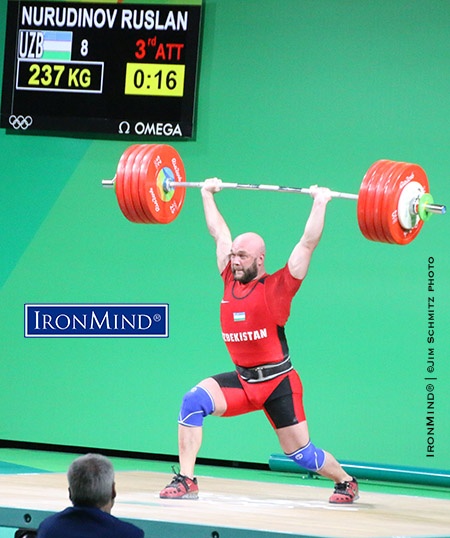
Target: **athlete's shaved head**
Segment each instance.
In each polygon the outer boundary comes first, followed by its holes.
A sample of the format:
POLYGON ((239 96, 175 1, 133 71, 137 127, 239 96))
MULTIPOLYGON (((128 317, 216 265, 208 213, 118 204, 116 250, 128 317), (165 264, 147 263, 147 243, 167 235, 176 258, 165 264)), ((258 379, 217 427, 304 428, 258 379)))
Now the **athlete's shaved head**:
POLYGON ((259 235, 253 232, 248 232, 240 235, 235 238, 232 244, 231 251, 231 267, 235 279, 243 283, 247 283, 259 277, 265 273, 264 265, 265 249, 265 244, 263 238, 259 235))
POLYGON ((265 256, 265 244, 263 238, 259 235, 253 232, 246 232, 236 237, 233 242, 232 247, 232 251, 244 250, 251 254, 253 257, 257 257, 261 255, 265 256))

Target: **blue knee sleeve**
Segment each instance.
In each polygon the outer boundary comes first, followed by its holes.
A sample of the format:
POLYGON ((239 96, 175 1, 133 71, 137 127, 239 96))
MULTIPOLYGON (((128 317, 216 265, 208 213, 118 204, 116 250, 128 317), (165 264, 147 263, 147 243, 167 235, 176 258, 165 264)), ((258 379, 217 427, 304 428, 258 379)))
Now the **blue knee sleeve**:
POLYGON ((325 460, 325 454, 323 450, 314 446, 310 441, 306 446, 302 448, 291 454, 286 455, 297 464, 302 467, 308 470, 313 471, 319 471, 323 467, 325 460))
POLYGON ((192 390, 185 394, 180 411, 178 421, 180 425, 192 427, 195 426, 202 426, 203 424, 204 417, 210 414, 214 411, 214 403, 212 398, 208 391, 200 386, 196 386, 192 390))

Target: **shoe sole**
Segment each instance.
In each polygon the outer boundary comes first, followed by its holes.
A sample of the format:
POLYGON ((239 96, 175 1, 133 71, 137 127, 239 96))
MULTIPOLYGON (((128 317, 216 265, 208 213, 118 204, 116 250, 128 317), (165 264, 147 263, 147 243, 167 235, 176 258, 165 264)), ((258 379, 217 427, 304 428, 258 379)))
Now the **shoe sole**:
POLYGON ((176 499, 183 500, 194 500, 198 499, 198 493, 194 492, 190 492, 185 494, 181 496, 166 496, 160 495, 161 500, 162 499, 171 499, 178 500, 176 499))
POLYGON ((354 497, 354 498, 349 501, 335 501, 329 500, 329 503, 332 504, 351 504, 359 499, 359 495, 358 495, 354 497))

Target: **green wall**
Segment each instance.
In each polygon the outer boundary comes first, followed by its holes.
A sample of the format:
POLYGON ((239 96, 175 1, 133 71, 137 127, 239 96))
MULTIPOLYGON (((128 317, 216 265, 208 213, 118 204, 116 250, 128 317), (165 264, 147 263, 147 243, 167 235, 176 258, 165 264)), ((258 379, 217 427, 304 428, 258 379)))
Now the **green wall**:
MULTIPOLYGON (((0 132, 1 199, 0 332, 0 439, 87 446, 167 454, 177 454, 177 416, 182 394, 202 378, 231 368, 220 333, 218 309, 222 283, 216 271, 213 241, 205 229, 199 191, 188 191, 181 215, 168 226, 130 224, 121 214, 112 191, 101 188, 101 179, 114 177, 117 162, 129 142, 12 135, 0 132), (170 304, 170 337, 166 339, 24 339, 24 303, 41 303, 105 303, 161 302, 170 304)), ((380 158, 420 163, 426 170, 436 202, 450 203, 448 172, 450 168, 450 3, 441 1, 291 0, 205 0, 196 140, 170 143, 181 153, 190 181, 216 176, 228 181, 245 181, 304 186, 317 183, 356 194, 366 169, 380 158)), ((325 233, 301 291, 295 300, 287 330, 292 357, 304 380, 306 409, 313 441, 345 460, 449 469, 450 425, 449 301, 450 291, 449 216, 434 216, 411 245, 400 246, 369 242, 359 232, 354 201, 333 200, 329 207, 325 233), (427 457, 427 416, 428 296, 434 297, 435 353, 434 458, 427 457), (434 258, 434 291, 428 292, 429 258, 434 258)), ((234 235, 250 229, 263 234, 268 246, 267 269, 271 272, 283 265, 301 234, 312 202, 307 196, 227 190, 216 197, 234 235)), ((261 413, 230 419, 207 419, 201 457, 267 463, 270 454, 279 451, 275 435, 261 413)), ((6 5, 0 7, 0 43, 3 48, 6 5)))

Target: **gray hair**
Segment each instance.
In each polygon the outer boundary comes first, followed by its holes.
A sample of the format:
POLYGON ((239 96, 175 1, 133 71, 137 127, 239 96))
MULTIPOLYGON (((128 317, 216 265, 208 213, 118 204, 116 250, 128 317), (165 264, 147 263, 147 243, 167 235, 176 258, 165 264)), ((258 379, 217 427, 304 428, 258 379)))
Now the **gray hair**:
POLYGON ((74 505, 80 505, 97 507, 101 507, 111 501, 114 482, 114 471, 113 466, 109 459, 104 456, 97 454, 86 454, 73 461, 68 470, 67 476, 69 484, 70 494, 70 499, 74 505))

